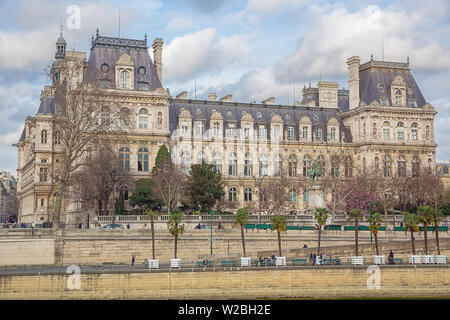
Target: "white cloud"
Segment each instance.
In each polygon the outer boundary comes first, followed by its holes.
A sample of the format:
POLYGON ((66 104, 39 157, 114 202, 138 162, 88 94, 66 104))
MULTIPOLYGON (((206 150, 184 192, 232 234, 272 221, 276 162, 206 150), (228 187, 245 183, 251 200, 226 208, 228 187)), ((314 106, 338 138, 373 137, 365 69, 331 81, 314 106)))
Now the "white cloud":
POLYGON ((169 21, 166 27, 166 30, 169 31, 175 31, 182 30, 191 26, 192 22, 190 19, 182 16, 177 16, 169 21))

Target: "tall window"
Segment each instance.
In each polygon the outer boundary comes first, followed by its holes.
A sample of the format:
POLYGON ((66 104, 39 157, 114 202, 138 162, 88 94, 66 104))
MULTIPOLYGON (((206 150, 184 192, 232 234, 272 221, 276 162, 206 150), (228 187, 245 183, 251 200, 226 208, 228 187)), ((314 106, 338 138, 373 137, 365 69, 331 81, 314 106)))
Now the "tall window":
POLYGON ((406 164, 405 157, 401 155, 398 157, 397 166, 398 177, 406 177, 406 164))
POLYGON ((267 175, 267 156, 265 154, 261 154, 259 160, 259 174, 260 176, 264 176, 267 175))
POLYGON ((227 130, 227 137, 234 137, 235 135, 235 124, 229 124, 227 130))
POLYGON ((196 136, 202 136, 204 133, 204 125, 203 121, 196 121, 195 124, 195 130, 196 136))
POLYGON ((277 126, 274 126, 273 134, 273 138, 278 139, 280 136, 280 126, 276 125, 277 126))
POLYGON ((231 187, 230 189, 229 187, 228 197, 229 199, 228 200, 233 202, 237 201, 237 189, 235 187, 231 187))
POLYGON ((402 104, 402 95, 401 90, 397 90, 395 93, 395 97, 396 105, 399 106, 402 104))
POLYGON ((250 187, 246 187, 244 191, 244 200, 245 202, 249 202, 252 201, 252 188, 250 187))
POLYGON ((303 139, 307 139, 308 137, 308 127, 303 127, 302 130, 302 137, 303 139))
POLYGON ((203 151, 199 151, 201 152, 198 152, 197 157, 197 164, 201 164, 203 161, 206 162, 207 162, 207 159, 205 153, 203 151))
POLYGON ((139 127, 140 129, 144 129, 148 128, 148 110, 145 108, 143 108, 139 110, 139 127))
POLYGON ((399 122, 397 125, 397 140, 403 140, 404 138, 404 126, 403 122, 399 122))
POLYGON ((296 203, 297 201, 297 196, 296 189, 294 188, 290 188, 289 193, 289 198, 291 203, 296 203))
POLYGON ((383 124, 383 139, 387 139, 386 140, 390 138, 390 123, 387 121, 386 120, 383 124))
POLYGON ((39 179, 40 182, 45 182, 47 181, 47 177, 48 169, 46 168, 40 168, 39 179))
POLYGON ((303 158, 303 176, 307 177, 310 169, 311 169, 311 159, 309 155, 305 155, 303 158))
POLYGON ((298 174, 296 172, 297 166, 297 160, 295 156, 296 155, 290 155, 288 159, 288 176, 293 177, 294 177, 298 174))
POLYGON ((293 140, 294 138, 294 128, 292 127, 288 127, 288 132, 287 130, 288 134, 288 138, 289 140, 293 140))
POLYGON ((391 177, 391 172, 392 172, 391 168, 392 166, 391 161, 391 157, 389 155, 385 155, 384 157, 383 166, 383 176, 386 177, 391 177))
POLYGON ((413 156, 411 164, 412 166, 412 175, 417 175, 420 169, 420 161, 418 156, 413 156))
POLYGON ((59 131, 56 131, 54 134, 54 143, 55 145, 59 145, 61 142, 61 136, 59 131))
POLYGON ((214 136, 219 136, 220 132, 220 123, 218 122, 214 122, 213 128, 213 132, 214 136))
POLYGON ((188 124, 186 123, 182 123, 181 126, 181 134, 184 135, 188 135, 188 124))
POLYGON ((130 73, 127 71, 121 71, 119 79, 119 82, 120 88, 125 89, 130 88, 130 73))
POLYGON ((322 128, 317 128, 316 131, 316 139, 320 141, 321 139, 322 141, 322 128))
POLYGON ((411 140, 417 141, 418 139, 418 124, 414 122, 414 123, 411 124, 411 140))
POLYGON ((261 138, 265 138, 266 136, 266 131, 265 126, 260 125, 259 128, 259 137, 261 138))
POLYGON ((350 157, 346 157, 344 161, 344 173, 345 177, 352 177, 353 169, 353 161, 350 157))
POLYGON ((138 153, 138 171, 143 171, 147 172, 148 170, 148 161, 149 157, 148 154, 148 149, 146 148, 139 148, 138 153))
POLYGON ((244 175, 249 176, 251 176, 253 171, 252 168, 252 160, 249 154, 245 154, 244 165, 244 175))
POLYGON ((320 176, 324 176, 325 174, 325 159, 321 154, 317 159, 317 163, 318 163, 320 167, 320 171, 321 170, 319 174, 320 176))
POLYGON ((228 159, 228 174, 231 175, 237 175, 237 157, 235 153, 230 153, 228 159))
POLYGON ((334 160, 331 160, 331 169, 330 173, 332 177, 339 177, 339 164, 337 160, 336 159, 332 159, 334 160))
POLYGON ((182 171, 186 174, 188 174, 190 169, 190 163, 191 161, 189 152, 185 151, 183 151, 180 156, 181 158, 181 165, 182 171))
POLYGON ((331 140, 335 140, 336 138, 336 130, 335 128, 331 128, 330 131, 330 138, 331 140))
POLYGON ((128 201, 129 200, 128 195, 129 197, 128 192, 128 187, 126 186, 121 186, 120 189, 120 197, 124 198, 122 199, 126 201, 128 201))
POLYGON ((102 112, 100 116, 100 123, 102 126, 105 125, 109 125, 109 114, 105 112, 102 112))
POLYGON ((222 157, 220 153, 216 152, 213 156, 213 166, 214 164, 213 170, 217 173, 221 173, 222 171, 222 157))
POLYGON ((47 142, 47 132, 46 130, 42 130, 41 133, 41 142, 42 144, 46 144, 47 142))
POLYGON ((119 155, 122 167, 123 168, 128 171, 130 170, 130 149, 127 147, 121 147, 119 150, 119 155))

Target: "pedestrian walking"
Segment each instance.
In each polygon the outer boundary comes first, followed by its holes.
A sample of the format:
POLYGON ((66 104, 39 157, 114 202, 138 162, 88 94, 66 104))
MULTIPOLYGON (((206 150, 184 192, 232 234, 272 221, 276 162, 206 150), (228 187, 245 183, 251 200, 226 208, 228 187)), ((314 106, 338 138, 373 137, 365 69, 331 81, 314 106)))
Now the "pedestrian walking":
POLYGON ((132 267, 134 267, 135 261, 135 255, 132 255, 132 258, 131 263, 132 267))
POLYGON ((388 264, 393 265, 394 263, 394 255, 392 251, 391 249, 388 257, 388 264))

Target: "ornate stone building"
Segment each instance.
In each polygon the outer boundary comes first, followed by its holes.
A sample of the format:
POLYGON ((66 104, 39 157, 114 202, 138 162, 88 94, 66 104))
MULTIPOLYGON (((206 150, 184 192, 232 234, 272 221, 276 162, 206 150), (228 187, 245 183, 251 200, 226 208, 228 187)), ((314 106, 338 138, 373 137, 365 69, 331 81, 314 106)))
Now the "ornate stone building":
MULTIPOLYGON (((407 177, 421 165, 435 166, 434 118, 436 113, 433 107, 426 102, 411 72, 409 62, 403 63, 371 60, 361 65, 359 57, 350 57, 347 62, 349 74, 349 90, 338 89, 337 82, 320 81, 316 87, 303 87, 303 100, 290 105, 276 104, 273 96, 259 103, 245 103, 233 101, 231 94, 219 99, 211 92, 206 100, 192 100, 183 92, 174 97, 162 85, 162 39, 153 41, 153 62, 148 52, 147 40, 135 40, 100 36, 97 31, 88 60, 85 53, 67 51, 62 35, 57 42, 57 50, 52 70, 58 80, 58 66, 61 61, 72 61, 83 69, 80 77, 96 77, 98 86, 113 100, 131 111, 135 118, 133 127, 122 126, 113 139, 125 167, 137 178, 150 175, 158 148, 164 143, 171 147, 172 158, 188 171, 190 164, 205 160, 214 164, 214 169, 222 172, 226 183, 226 197, 238 207, 257 201, 260 186, 282 172, 287 175, 290 204, 281 211, 299 213, 308 207, 307 176, 314 160, 321 164, 323 175, 339 175, 349 178, 372 167, 379 169, 383 177, 407 177), (333 160, 336 154, 342 160, 338 163, 333 160)), ((50 174, 58 164, 58 148, 57 133, 52 131, 52 115, 56 112, 51 85, 43 90, 39 109, 35 117, 27 117, 23 133, 17 145, 19 153, 18 174, 18 193, 21 222, 46 221, 54 209, 55 184, 50 174)), ((80 210, 75 203, 66 203, 65 210, 69 212, 80 210)), ((123 186, 122 191, 127 191, 128 186, 123 186)))
POLYGON ((17 207, 15 199, 16 199, 16 194, 17 180, 11 173, 7 172, 0 172, 0 222, 8 222, 8 219, 13 216, 17 219, 17 207))

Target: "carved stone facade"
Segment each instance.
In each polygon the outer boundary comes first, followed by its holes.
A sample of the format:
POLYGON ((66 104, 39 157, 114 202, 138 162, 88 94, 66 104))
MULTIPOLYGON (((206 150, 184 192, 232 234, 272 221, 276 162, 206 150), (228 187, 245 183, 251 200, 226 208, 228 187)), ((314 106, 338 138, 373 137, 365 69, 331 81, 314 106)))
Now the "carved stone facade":
MULTIPOLYGON (((411 73, 409 63, 393 63, 373 60, 361 65, 359 56, 348 59, 349 77, 349 91, 340 89, 335 82, 320 81, 316 87, 303 88, 303 100, 292 105, 276 105, 274 96, 259 104, 234 102, 230 94, 216 101, 216 93, 210 93, 207 100, 191 100, 184 91, 174 98, 161 86, 162 68, 162 39, 156 39, 153 45, 156 62, 152 61, 148 52, 147 41, 109 38, 96 35, 88 62, 81 53, 57 54, 54 64, 55 71, 60 59, 75 59, 83 65, 85 76, 96 76, 106 98, 132 111, 135 117, 133 126, 125 127, 111 138, 135 178, 149 176, 159 147, 164 144, 171 147, 172 159, 188 171, 190 164, 199 162, 203 159, 213 164, 215 169, 222 172, 226 186, 226 199, 232 201, 235 209, 258 201, 259 185, 266 183, 282 172, 287 172, 291 204, 280 210, 284 213, 299 213, 308 208, 308 172, 314 160, 323 164, 323 175, 334 174, 338 169, 331 161, 334 154, 345 158, 340 169, 340 175, 350 178, 370 167, 378 166, 386 177, 410 176, 417 165, 435 166, 434 118, 436 113, 433 107, 425 101, 411 73)), ((52 90, 50 86, 43 91, 40 108, 36 116, 27 118, 22 136, 19 142, 18 189, 21 223, 48 221, 54 209, 55 184, 50 174, 58 164, 59 147, 52 129, 52 117, 55 107, 52 101, 52 90)), ((75 203, 66 203, 64 211, 77 213, 79 206, 75 203)))

